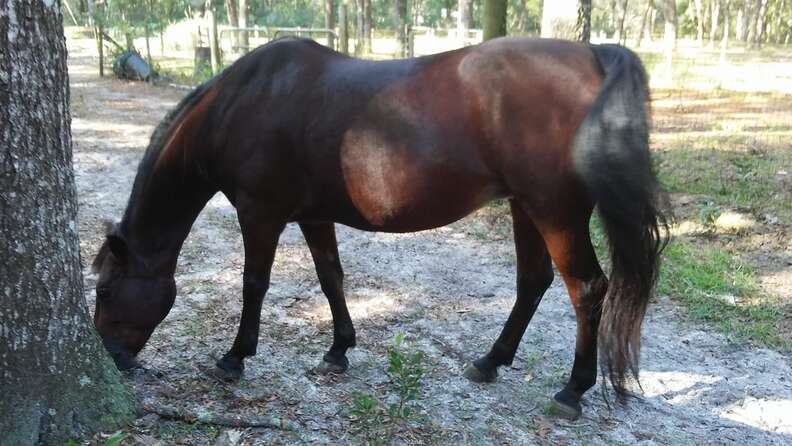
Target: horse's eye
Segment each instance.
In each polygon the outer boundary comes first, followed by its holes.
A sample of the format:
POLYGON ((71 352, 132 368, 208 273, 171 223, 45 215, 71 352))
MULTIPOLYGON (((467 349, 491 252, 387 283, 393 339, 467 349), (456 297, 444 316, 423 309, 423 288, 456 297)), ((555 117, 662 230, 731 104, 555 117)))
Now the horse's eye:
POLYGON ((98 299, 105 299, 109 297, 110 295, 110 291, 109 287, 103 286, 102 287, 98 287, 96 290, 96 294, 98 299))

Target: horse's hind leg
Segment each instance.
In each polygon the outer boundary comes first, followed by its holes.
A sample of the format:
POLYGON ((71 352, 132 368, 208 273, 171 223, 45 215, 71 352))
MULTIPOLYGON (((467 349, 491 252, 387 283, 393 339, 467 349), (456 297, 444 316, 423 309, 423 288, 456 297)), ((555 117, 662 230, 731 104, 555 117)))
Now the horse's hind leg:
POLYGON ((338 252, 334 225, 330 223, 301 223, 300 226, 312 255, 321 288, 327 299, 332 313, 334 334, 332 346, 324 356, 322 362, 315 370, 321 373, 342 373, 348 368, 348 360, 345 354, 347 349, 355 346, 355 331, 346 305, 343 287, 343 273, 338 252))
POLYGON ((581 414, 580 400, 585 392, 595 384, 597 372, 597 332, 600 319, 602 302, 607 288, 607 281, 601 269, 591 242, 588 225, 590 212, 586 212, 583 218, 576 219, 574 224, 560 225, 556 222, 550 225, 544 225, 542 221, 537 221, 551 256, 565 283, 576 314, 577 332, 574 363, 569 380, 565 387, 554 396, 554 405, 563 415, 574 418, 581 414))
POLYGON ((497 367, 511 364, 521 339, 544 293, 552 282, 554 276, 550 258, 543 239, 533 223, 516 200, 511 200, 511 206, 517 261, 517 298, 509 317, 500 335, 489 352, 467 368, 464 374, 467 378, 477 382, 493 382, 497 375, 497 367))

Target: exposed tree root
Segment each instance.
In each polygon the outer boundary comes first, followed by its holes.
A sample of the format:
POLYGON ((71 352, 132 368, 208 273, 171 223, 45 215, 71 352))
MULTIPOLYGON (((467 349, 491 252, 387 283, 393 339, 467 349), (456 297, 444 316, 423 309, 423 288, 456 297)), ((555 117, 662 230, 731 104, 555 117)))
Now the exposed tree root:
POLYGON ((285 430, 297 430, 299 425, 295 422, 279 417, 253 416, 248 416, 228 414, 218 414, 200 410, 190 410, 166 405, 150 399, 146 399, 140 402, 140 407, 142 411, 156 414, 164 418, 192 423, 198 423, 239 428, 260 427, 285 430))

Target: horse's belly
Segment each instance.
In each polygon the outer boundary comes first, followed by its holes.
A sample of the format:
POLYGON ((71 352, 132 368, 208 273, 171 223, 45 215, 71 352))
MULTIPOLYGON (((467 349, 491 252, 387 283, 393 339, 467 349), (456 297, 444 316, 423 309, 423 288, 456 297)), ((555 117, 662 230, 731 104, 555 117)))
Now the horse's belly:
POLYGON ((436 145, 421 150, 394 142, 386 142, 374 135, 353 134, 346 138, 342 153, 342 167, 346 192, 360 217, 340 222, 364 229, 392 232, 409 232, 442 226, 462 218, 487 202, 504 194, 487 170, 471 153, 455 148, 436 145))

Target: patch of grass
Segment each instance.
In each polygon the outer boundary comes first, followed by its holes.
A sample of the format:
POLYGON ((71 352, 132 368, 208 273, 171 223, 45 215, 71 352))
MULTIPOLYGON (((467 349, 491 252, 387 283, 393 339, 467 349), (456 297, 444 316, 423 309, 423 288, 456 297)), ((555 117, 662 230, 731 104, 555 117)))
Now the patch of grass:
POLYGON ((782 311, 773 298, 761 292, 751 268, 730 254, 720 249, 700 249, 682 242, 669 244, 664 253, 664 264, 660 272, 657 291, 670 296, 685 306, 691 318, 709 323, 726 333, 739 339, 752 341, 763 346, 788 348, 789 341, 779 334, 782 311))
POLYGON ((792 156, 781 151, 765 152, 746 152, 718 150, 673 149, 657 153, 657 161, 659 176, 666 191, 693 194, 703 194, 712 198, 712 206, 750 209, 756 212, 770 212, 787 221, 792 215, 792 202, 782 183, 777 179, 777 174, 792 160, 792 156))

